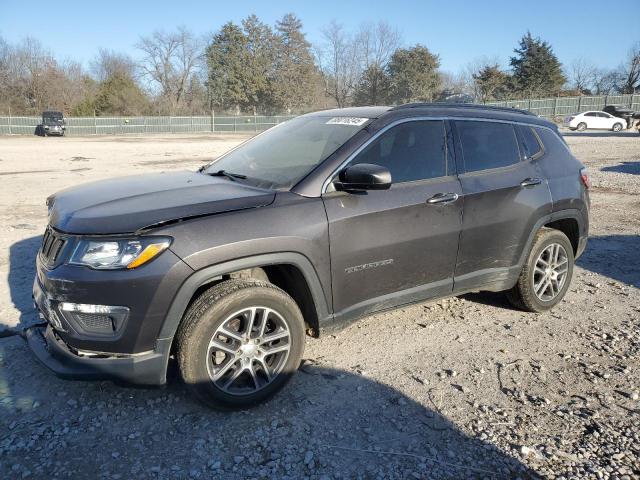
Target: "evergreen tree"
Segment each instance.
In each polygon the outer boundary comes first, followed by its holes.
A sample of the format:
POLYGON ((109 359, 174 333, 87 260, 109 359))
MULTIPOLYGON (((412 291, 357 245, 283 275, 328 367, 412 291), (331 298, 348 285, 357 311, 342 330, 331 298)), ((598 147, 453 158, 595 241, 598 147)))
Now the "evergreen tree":
POLYGON ((562 71, 562 65, 547 42, 533 36, 528 32, 520 41, 519 47, 514 50, 517 56, 511 57, 510 63, 513 69, 514 86, 520 93, 530 97, 537 96, 549 96, 558 94, 566 82, 566 78, 562 71))
POLYGON ((480 100, 485 101, 504 99, 508 97, 511 90, 511 79, 510 75, 500 69, 497 64, 483 66, 485 67, 472 75, 481 96, 480 100))
POLYGON ((241 22, 246 40, 245 64, 244 78, 247 101, 253 108, 253 113, 264 112, 269 108, 273 102, 272 88, 274 83, 274 68, 276 39, 271 27, 261 22, 256 15, 251 15, 241 22))
POLYGON ((419 44, 411 48, 395 50, 388 67, 388 72, 391 83, 392 101, 398 104, 420 101, 431 101, 439 88, 440 78, 438 71, 440 64, 439 57, 429 51, 427 47, 419 44))
POLYGON ((273 91, 275 107, 288 112, 305 108, 314 103, 315 84, 317 71, 311 51, 311 46, 302 30, 302 22, 293 14, 289 13, 276 23, 277 42, 273 91))
POLYGON ((214 37, 206 52, 208 71, 208 87, 211 105, 227 110, 232 109, 241 110, 252 103, 251 95, 247 93, 246 85, 248 68, 246 64, 248 40, 240 27, 232 22, 227 22, 214 37))
POLYGON ((99 89, 93 104, 96 115, 100 116, 109 115, 140 115, 148 113, 150 105, 148 99, 132 77, 119 71, 106 80, 100 83, 99 89))
POLYGON ((362 75, 358 84, 355 89, 354 96, 354 104, 362 106, 369 105, 383 105, 389 102, 389 92, 390 82, 387 73, 381 68, 376 65, 372 65, 365 70, 362 75))

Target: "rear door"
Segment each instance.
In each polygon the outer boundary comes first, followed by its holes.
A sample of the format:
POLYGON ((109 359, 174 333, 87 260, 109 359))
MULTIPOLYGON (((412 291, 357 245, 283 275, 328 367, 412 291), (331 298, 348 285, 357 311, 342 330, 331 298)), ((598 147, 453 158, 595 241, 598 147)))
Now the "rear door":
POLYGON ((463 220, 459 252, 455 272, 455 290, 460 291, 484 288, 497 289, 510 282, 519 274, 518 262, 531 232, 540 217, 551 211, 551 198, 548 186, 536 164, 536 159, 541 153, 542 147, 535 133, 527 126, 526 137, 515 124, 491 121, 454 121, 457 139, 458 157, 463 159, 460 177, 464 198, 463 220))
POLYGON ((330 192, 323 195, 329 226, 334 311, 337 319, 354 317, 401 304, 451 293, 461 223, 462 203, 460 197, 462 192, 453 163, 453 144, 444 121, 439 120, 426 120, 401 123, 383 133, 357 154, 350 164, 366 163, 382 165, 390 170, 393 184, 389 190, 358 193, 330 192))

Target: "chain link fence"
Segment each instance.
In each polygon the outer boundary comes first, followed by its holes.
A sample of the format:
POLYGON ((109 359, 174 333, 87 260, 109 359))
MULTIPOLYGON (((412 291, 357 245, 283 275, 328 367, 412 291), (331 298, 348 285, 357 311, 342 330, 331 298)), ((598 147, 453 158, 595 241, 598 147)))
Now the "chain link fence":
MULTIPOLYGON (((151 116, 129 117, 120 116, 110 117, 66 117, 66 134, 75 136, 94 135, 151 134, 156 133, 208 133, 260 132, 294 117, 290 115, 266 116, 221 116, 209 115, 207 116, 151 116)), ((0 135, 18 134, 27 135, 40 134, 39 127, 42 118, 34 116, 0 116, 0 135)))
MULTIPOLYGON (((262 116, 222 116, 209 115, 205 116, 151 116, 129 117, 122 116, 106 117, 66 117, 66 134, 75 136, 96 135, 148 134, 159 133, 239 133, 260 132, 294 117, 290 115, 262 116)), ((487 105, 524 109, 543 117, 553 118, 593 110, 601 110, 608 105, 622 106, 640 112, 640 94, 612 95, 548 98, 540 99, 525 99, 494 102, 486 102, 487 105)), ((0 116, 0 135, 20 134, 27 135, 38 134, 41 118, 33 116, 0 116)))
POLYGON ((528 110, 537 115, 550 118, 557 117, 594 110, 602 110, 605 106, 612 105, 630 108, 635 111, 640 111, 640 94, 628 94, 622 95, 581 96, 577 97, 560 97, 540 99, 526 99, 495 102, 486 102, 487 105, 491 105, 503 107, 518 108, 528 110))

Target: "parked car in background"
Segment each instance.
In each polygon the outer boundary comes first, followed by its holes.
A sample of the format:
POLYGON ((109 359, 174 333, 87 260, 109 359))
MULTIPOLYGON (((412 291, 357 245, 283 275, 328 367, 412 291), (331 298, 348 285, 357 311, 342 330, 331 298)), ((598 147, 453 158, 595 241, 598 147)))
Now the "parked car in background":
POLYGON ((62 112, 58 111, 44 111, 42 114, 42 122, 40 126, 40 131, 41 135, 46 136, 51 135, 64 136, 66 128, 64 117, 62 112))
POLYGON ((600 111, 590 111, 581 113, 566 117, 564 121, 564 126, 568 127, 572 130, 583 131, 587 129, 601 129, 610 130, 617 132, 626 128, 626 122, 623 118, 616 117, 608 113, 600 111))
POLYGON ((632 128, 634 121, 634 115, 639 115, 631 109, 623 106, 613 105, 608 105, 603 108, 603 112, 605 112, 612 115, 612 116, 620 118, 624 120, 626 128, 632 128))

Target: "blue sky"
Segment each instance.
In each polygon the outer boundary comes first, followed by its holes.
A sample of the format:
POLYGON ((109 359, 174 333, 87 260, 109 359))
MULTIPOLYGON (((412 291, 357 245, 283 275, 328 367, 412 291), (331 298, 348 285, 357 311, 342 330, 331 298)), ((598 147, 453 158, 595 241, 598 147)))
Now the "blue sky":
POLYGON ((623 59, 634 41, 640 41, 640 1, 633 0, 620 4, 591 0, 573 2, 566 0, 493 1, 377 0, 360 1, 338 0, 289 1, 281 0, 251 1, 187 1, 140 0, 96 2, 65 0, 59 3, 0 0, 0 35, 12 43, 28 35, 38 38, 61 59, 68 58, 87 64, 100 46, 137 55, 133 47, 140 35, 149 33, 155 29, 170 29, 182 24, 201 34, 213 32, 229 19, 238 22, 252 12, 271 25, 286 12, 294 12, 302 19, 309 41, 320 41, 322 27, 333 19, 354 30, 363 22, 385 20, 400 29, 406 45, 422 43, 441 56, 442 69, 455 72, 472 60, 485 56, 498 58, 505 66, 520 37, 528 30, 550 42, 561 61, 567 65, 575 58, 582 57, 601 67, 616 67, 623 59))

